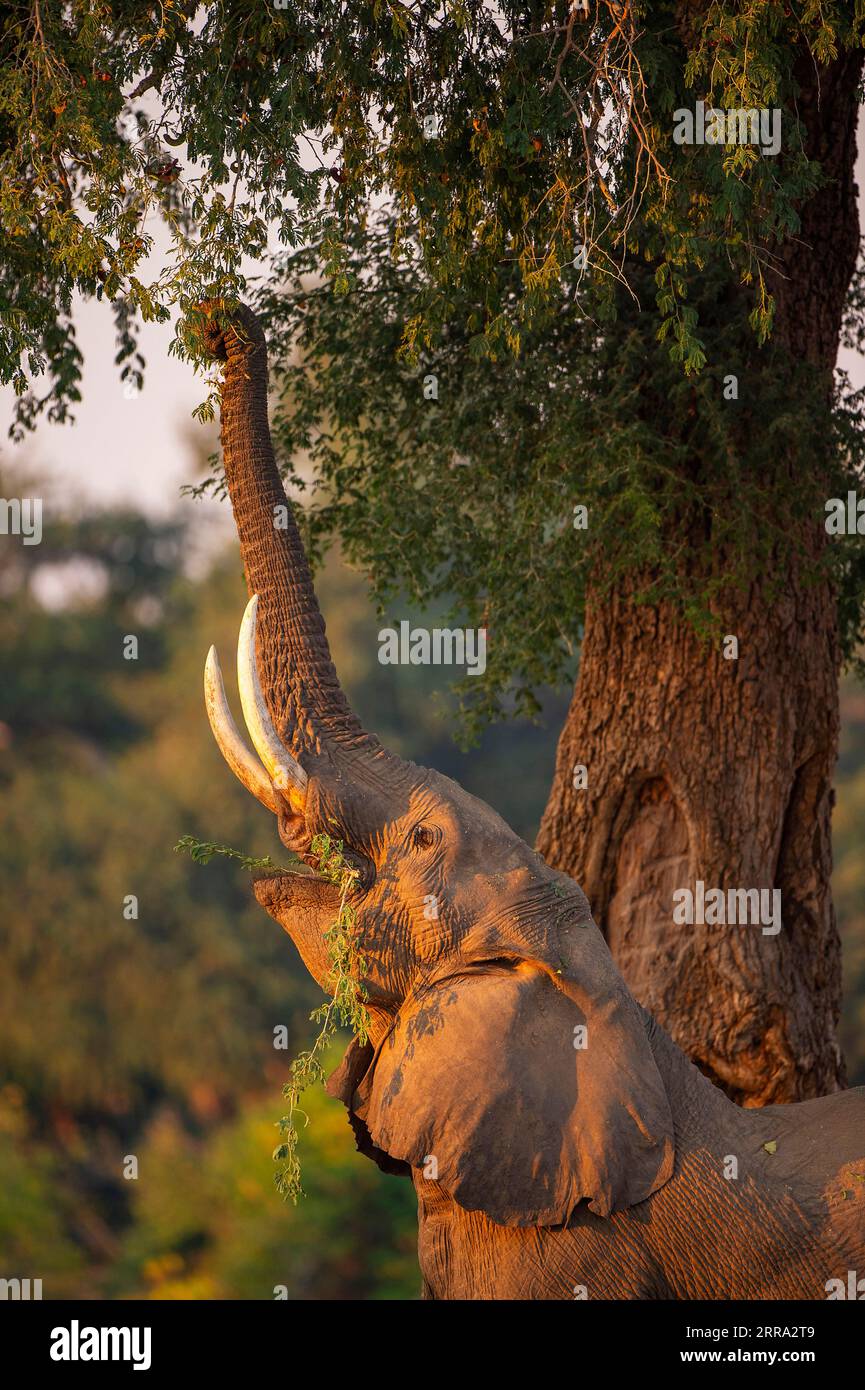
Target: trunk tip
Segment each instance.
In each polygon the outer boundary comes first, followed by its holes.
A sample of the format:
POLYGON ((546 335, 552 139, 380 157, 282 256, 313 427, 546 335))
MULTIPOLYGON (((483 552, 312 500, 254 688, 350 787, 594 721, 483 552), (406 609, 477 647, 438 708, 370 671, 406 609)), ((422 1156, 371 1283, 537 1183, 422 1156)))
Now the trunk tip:
POLYGON ((189 314, 194 336, 200 344, 205 357, 212 360, 226 361, 244 351, 265 349, 265 335, 256 314, 246 305, 217 298, 200 301, 189 314))

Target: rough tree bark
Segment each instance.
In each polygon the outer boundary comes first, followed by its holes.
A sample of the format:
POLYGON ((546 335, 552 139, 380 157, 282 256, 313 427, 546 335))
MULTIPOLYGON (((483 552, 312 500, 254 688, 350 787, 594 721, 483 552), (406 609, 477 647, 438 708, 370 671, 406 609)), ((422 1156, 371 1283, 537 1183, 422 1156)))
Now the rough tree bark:
MULTIPOLYGON (((725 613, 725 629, 739 638, 739 660, 727 660, 702 646, 677 612, 636 606, 623 591, 611 601, 589 593, 578 683, 558 749, 556 775, 537 844, 544 858, 580 881, 630 988, 702 1070, 745 1106, 790 1101, 830 1092, 844 1085, 844 1068, 836 1038, 841 993, 840 950, 830 892, 832 781, 838 734, 838 645, 835 597, 827 585, 809 586, 793 563, 786 561, 782 600, 768 603, 762 582, 725 613), (699 880, 708 887, 781 889, 783 927, 778 935, 766 935, 757 927, 682 926, 673 923, 672 893, 699 880), (588 789, 573 789, 573 768, 580 763, 588 768, 588 789)), ((830 376, 835 363, 844 301, 855 264, 859 235, 853 168, 861 54, 849 54, 820 72, 803 60, 799 108, 808 129, 809 154, 820 161, 830 181, 802 210, 802 235, 782 249, 773 287, 777 302, 776 335, 789 349, 830 376)), ((811 555, 827 540, 819 524, 803 523, 802 541, 811 555)), ((827 497, 815 469, 814 498, 818 511, 827 497)), ((746 389, 759 400, 759 379, 749 379, 746 389)))

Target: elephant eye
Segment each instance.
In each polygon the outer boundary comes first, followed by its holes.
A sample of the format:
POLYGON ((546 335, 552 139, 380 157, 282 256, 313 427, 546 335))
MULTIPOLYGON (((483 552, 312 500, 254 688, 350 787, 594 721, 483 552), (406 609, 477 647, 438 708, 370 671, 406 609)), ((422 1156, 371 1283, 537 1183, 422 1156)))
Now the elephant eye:
POLYGON ((421 850, 431 848, 437 841, 439 837, 436 828, 425 824, 420 824, 415 827, 412 833, 412 843, 414 849, 421 850))

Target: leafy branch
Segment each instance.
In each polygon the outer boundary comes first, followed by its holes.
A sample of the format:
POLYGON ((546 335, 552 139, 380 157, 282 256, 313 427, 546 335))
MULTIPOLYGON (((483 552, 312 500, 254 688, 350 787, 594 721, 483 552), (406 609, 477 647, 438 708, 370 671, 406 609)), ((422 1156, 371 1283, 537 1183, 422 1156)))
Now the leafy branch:
MULTIPOLYGON (((311 852, 317 861, 317 874, 340 888, 340 902, 334 923, 324 932, 330 968, 325 985, 332 998, 311 1012, 310 1019, 321 1026, 311 1047, 298 1055, 290 1065, 290 1078, 283 1088, 283 1097, 288 1103, 287 1113, 277 1122, 282 1139, 273 1154, 274 1161, 282 1164, 276 1175, 276 1187, 283 1197, 296 1203, 302 1192, 300 1166, 297 1150, 299 1138, 297 1117, 302 1115, 304 1128, 309 1118, 300 1105, 301 1096, 310 1086, 326 1080, 322 1057, 341 1026, 349 1028, 362 1045, 368 1040, 369 1017, 365 1002, 368 993, 360 982, 367 968, 366 960, 358 950, 355 908, 348 901, 349 891, 359 872, 345 861, 343 841, 334 841, 327 833, 312 838, 311 852)), ((176 853, 188 853, 194 862, 206 864, 218 856, 236 860, 247 870, 280 869, 268 856, 254 858, 228 846, 198 840, 190 835, 182 837, 174 847, 176 853)))
POLYGON ((366 961, 358 952, 355 909, 348 901, 348 894, 358 872, 345 862, 342 841, 334 841, 326 833, 313 837, 312 852, 318 859, 318 872, 341 889, 339 908, 333 925, 325 932, 330 966, 327 987, 333 997, 312 1012, 309 1018, 321 1026, 311 1048, 300 1053, 291 1064, 289 1081, 283 1087, 283 1097, 288 1103, 288 1111, 277 1124, 283 1139, 274 1151, 273 1160, 283 1165, 276 1174, 276 1185, 283 1198, 296 1203, 302 1193, 300 1165, 297 1151, 299 1139, 297 1116, 303 1116, 304 1128, 309 1118, 300 1105, 301 1096, 311 1085, 324 1082, 323 1054, 341 1026, 349 1028, 362 1045, 368 1040, 369 1017, 365 1002, 367 994, 360 982, 366 969, 366 961))
POLYGON ((174 853, 187 853, 195 863, 207 864, 215 857, 223 857, 237 860, 245 870, 271 869, 276 870, 282 867, 274 863, 269 856, 257 857, 247 855, 226 845, 200 841, 189 835, 182 837, 174 847, 174 853))

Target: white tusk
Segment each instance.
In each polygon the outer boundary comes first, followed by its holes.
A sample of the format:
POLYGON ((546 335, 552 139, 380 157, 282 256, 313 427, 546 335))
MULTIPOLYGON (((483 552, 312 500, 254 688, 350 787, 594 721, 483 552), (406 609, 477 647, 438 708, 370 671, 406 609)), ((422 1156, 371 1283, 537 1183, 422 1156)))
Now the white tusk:
POLYGON ((284 791, 292 789, 305 794, 308 780, 307 775, 280 740, 273 725, 260 684, 256 661, 256 629, 258 598, 256 594, 249 601, 241 624, 238 645, 238 685, 245 721, 253 744, 275 787, 284 791))
POLYGON ((227 699, 216 649, 211 645, 205 667, 204 685, 206 706, 210 725, 217 743, 228 765, 245 787, 274 814, 278 814, 280 809, 277 795, 264 769, 245 744, 236 726, 227 699))

